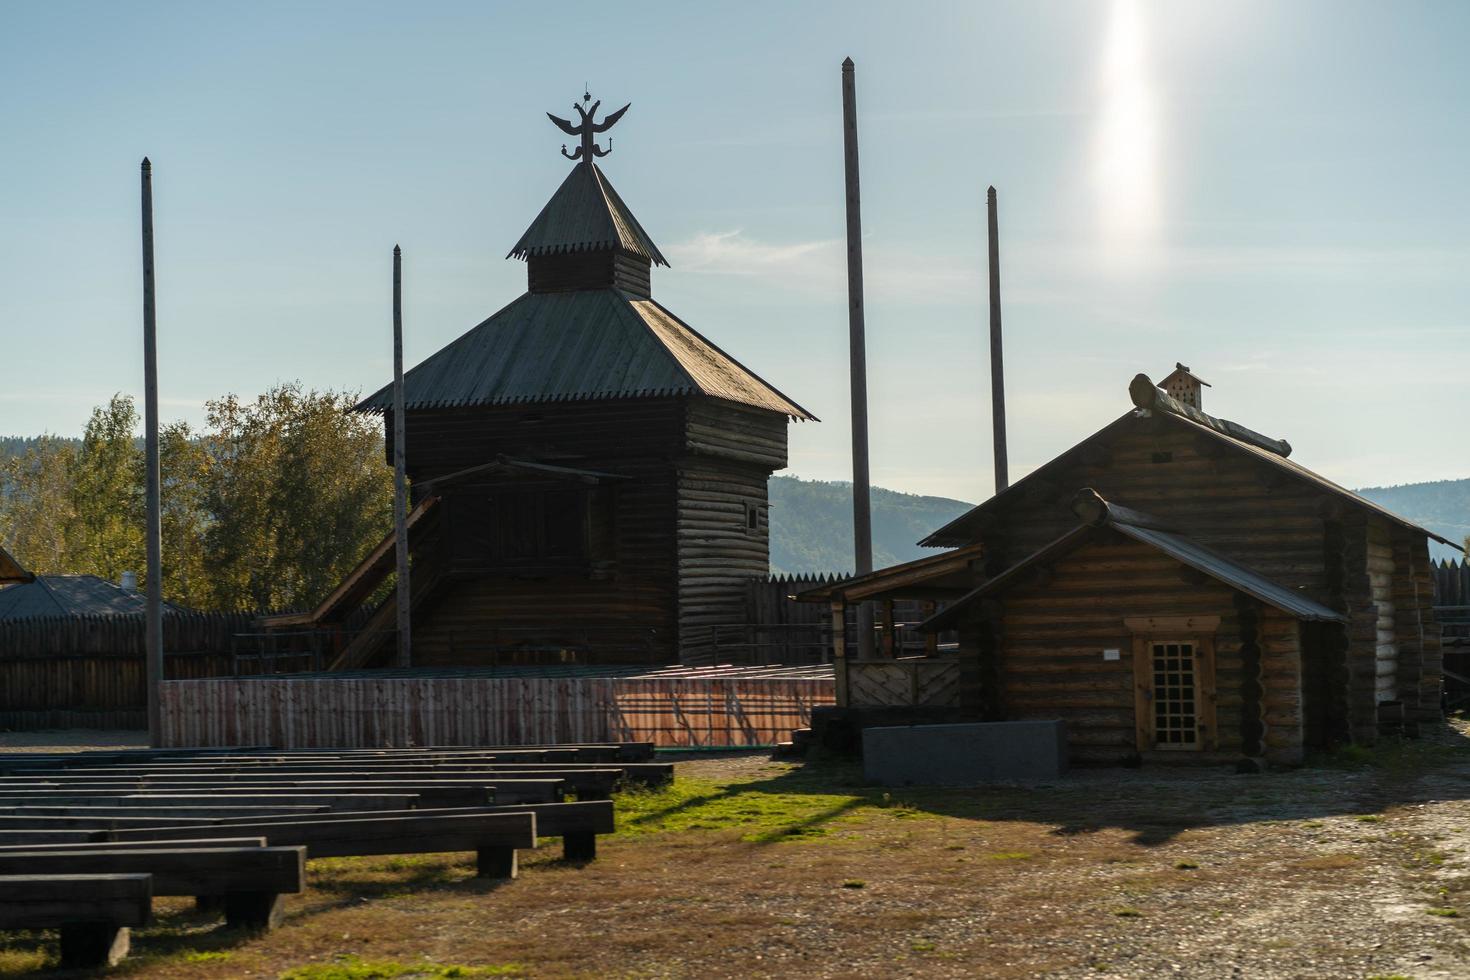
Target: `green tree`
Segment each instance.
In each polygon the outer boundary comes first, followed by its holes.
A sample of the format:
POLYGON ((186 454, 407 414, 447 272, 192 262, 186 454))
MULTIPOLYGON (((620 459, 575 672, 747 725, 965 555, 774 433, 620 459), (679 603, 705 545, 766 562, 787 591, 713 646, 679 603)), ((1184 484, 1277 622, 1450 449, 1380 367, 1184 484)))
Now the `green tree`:
POLYGON ((204 507, 204 487, 209 465, 209 457, 201 440, 195 437, 186 423, 181 422, 161 427, 159 445, 162 566, 164 596, 171 601, 193 608, 208 608, 214 600, 204 565, 205 534, 209 519, 204 507))
POLYGON ((72 521, 72 476, 76 451, 71 441, 52 436, 43 436, 29 442, 20 454, 0 459, 0 540, 25 568, 43 575, 70 571, 71 563, 67 545, 68 529, 72 521))
POLYGON ((248 403, 233 395, 207 403, 209 432, 202 438, 208 461, 200 495, 208 520, 204 533, 203 571, 210 584, 214 609, 263 610, 306 606, 321 600, 383 535, 391 523, 392 473, 383 463, 383 440, 376 420, 348 411, 354 399, 346 393, 307 391, 298 384, 282 384, 248 403))
POLYGON ((66 527, 68 566, 116 581, 124 571, 142 572, 145 562, 143 525, 144 503, 142 471, 143 455, 134 437, 139 418, 131 398, 117 393, 106 406, 94 409, 72 464, 70 515, 66 527))

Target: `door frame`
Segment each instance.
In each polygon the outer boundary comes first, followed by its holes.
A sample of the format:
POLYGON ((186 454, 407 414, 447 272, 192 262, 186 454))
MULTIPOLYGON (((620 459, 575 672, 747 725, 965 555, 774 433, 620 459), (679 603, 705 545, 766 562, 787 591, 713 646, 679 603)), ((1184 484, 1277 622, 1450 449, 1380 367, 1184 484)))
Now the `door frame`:
POLYGON ((1212 751, 1218 749, 1219 742, 1216 712, 1216 638, 1220 621, 1220 616, 1172 616, 1168 617, 1125 617, 1124 624, 1131 631, 1134 684, 1135 737, 1138 752, 1158 750, 1154 720, 1151 645, 1158 643, 1190 643, 1194 646, 1195 669, 1196 741, 1189 751, 1212 751))

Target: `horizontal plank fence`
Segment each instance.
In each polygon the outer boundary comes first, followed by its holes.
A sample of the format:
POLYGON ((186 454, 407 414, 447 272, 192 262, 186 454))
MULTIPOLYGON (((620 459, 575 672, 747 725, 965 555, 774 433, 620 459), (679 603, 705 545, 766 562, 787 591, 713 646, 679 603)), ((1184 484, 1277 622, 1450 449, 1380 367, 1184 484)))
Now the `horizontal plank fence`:
POLYGON ((264 745, 286 748, 542 744, 649 740, 661 747, 765 746, 789 739, 793 729, 809 726, 812 708, 836 701, 830 667, 782 676, 742 676, 742 670, 674 670, 680 676, 511 676, 260 677, 170 681, 164 684, 161 698, 164 746, 264 745))

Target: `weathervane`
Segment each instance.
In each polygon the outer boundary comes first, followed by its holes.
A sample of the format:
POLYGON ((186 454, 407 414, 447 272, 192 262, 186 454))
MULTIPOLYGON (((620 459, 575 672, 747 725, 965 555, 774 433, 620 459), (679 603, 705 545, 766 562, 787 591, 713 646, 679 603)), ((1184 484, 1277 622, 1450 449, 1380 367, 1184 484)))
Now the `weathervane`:
POLYGON ((580 137, 580 145, 572 152, 568 152, 565 143, 561 149, 562 154, 571 160, 582 160, 589 163, 596 157, 606 156, 611 150, 612 146, 610 137, 606 151, 596 144, 594 136, 611 128, 629 108, 631 103, 605 117, 601 123, 596 123, 593 119, 600 105, 600 100, 585 108, 583 104, 591 102, 590 92, 584 90, 583 103, 574 103, 574 108, 580 116, 580 123, 576 126, 569 120, 547 113, 549 119, 570 136, 580 137))

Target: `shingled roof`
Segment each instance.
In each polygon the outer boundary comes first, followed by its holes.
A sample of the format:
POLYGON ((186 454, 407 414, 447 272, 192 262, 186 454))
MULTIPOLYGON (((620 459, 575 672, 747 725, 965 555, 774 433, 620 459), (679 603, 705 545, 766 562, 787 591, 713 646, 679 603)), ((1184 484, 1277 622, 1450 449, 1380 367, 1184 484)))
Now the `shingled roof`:
MULTIPOLYGON (((32 581, 0 588, 0 621, 43 617, 141 614, 145 612, 145 594, 137 590, 126 590, 114 583, 94 575, 38 575, 32 581)), ((165 612, 180 612, 180 608, 165 602, 163 606, 165 612)))
MULTIPOLYGON (((808 420, 814 417, 651 299, 639 299, 614 288, 555 293, 525 294, 406 373, 404 381, 406 409, 416 409, 686 395, 704 395, 808 420)), ((359 403, 359 411, 384 412, 393 408, 390 384, 359 403)))
POLYGON ((611 248, 622 248, 663 267, 669 264, 597 165, 589 161, 574 166, 559 188, 521 237, 507 257, 524 258, 540 255, 611 248))

